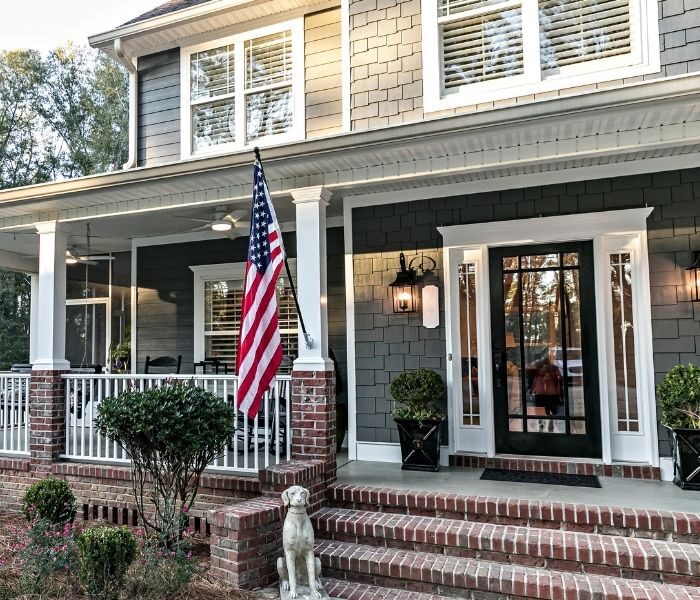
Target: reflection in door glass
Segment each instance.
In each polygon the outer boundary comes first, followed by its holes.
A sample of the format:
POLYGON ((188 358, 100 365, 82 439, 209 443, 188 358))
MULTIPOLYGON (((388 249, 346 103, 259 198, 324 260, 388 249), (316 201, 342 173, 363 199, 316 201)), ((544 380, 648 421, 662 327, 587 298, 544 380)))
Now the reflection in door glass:
POLYGON ((66 306, 66 358, 73 366, 101 365, 106 366, 106 303, 86 304, 71 304, 66 306))
POLYGON ((475 263, 459 264, 459 283, 460 331, 462 366, 462 399, 463 425, 480 425, 480 419, 477 351, 477 316, 476 293, 476 267, 475 263))
POLYGON ((535 433, 585 434, 585 413, 581 340, 581 326, 578 252, 567 252, 516 257, 506 257, 503 262, 505 341, 507 360, 507 387, 510 431, 523 431, 535 433))

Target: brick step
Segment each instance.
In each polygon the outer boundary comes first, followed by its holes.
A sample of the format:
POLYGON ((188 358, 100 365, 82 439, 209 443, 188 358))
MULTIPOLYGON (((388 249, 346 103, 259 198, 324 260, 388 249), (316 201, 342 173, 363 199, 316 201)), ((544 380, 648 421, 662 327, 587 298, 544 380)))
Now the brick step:
POLYGON ((545 600, 589 600, 700 600, 699 588, 648 581, 633 580, 602 575, 563 572, 510 564, 405 550, 322 540, 316 543, 316 554, 320 557, 324 574, 330 577, 395 589, 460 598, 508 598, 514 600, 536 599, 545 600))
POLYGON ((679 542, 700 543, 700 514, 638 509, 497 497, 476 496, 441 492, 423 492, 390 488, 380 488, 342 484, 335 484, 328 487, 327 496, 330 506, 360 510, 447 518, 451 519, 583 532, 670 540, 679 542))
POLYGON ((700 546, 691 544, 614 536, 465 521, 440 518, 360 511, 338 508, 325 508, 312 516, 317 537, 336 541, 426 552, 573 572, 590 573, 687 585, 700 586, 700 546))
POLYGON ((351 600, 449 600, 448 598, 438 595, 383 587, 346 580, 330 578, 324 578, 325 589, 329 596, 334 599, 351 600))

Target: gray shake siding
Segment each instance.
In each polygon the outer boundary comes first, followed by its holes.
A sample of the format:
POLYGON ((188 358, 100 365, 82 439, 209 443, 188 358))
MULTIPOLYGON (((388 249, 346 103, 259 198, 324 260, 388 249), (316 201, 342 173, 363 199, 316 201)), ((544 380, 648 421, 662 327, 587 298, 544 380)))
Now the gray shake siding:
MULTIPOLYGON (((700 310, 689 301, 681 269, 690 262, 691 250, 700 249, 700 169, 695 169, 487 193, 468 194, 452 197, 354 209, 352 214, 355 294, 358 441, 397 441, 396 430, 390 415, 390 398, 388 384, 392 377, 405 369, 424 367, 434 368, 444 375, 446 364, 444 313, 439 328, 432 330, 422 328, 420 315, 393 315, 386 285, 393 280, 398 263, 398 252, 403 249, 409 256, 423 251, 438 260, 440 280, 444 281, 441 260, 441 240, 436 226, 600 211, 648 206, 654 207, 648 226, 655 375, 657 380, 672 366, 681 363, 700 364, 700 310)), ((661 452, 668 455, 668 445, 662 432, 661 452)), ((444 307, 444 292, 441 288, 440 299, 444 307)))
POLYGON ((140 58, 138 63, 138 166, 150 166, 180 160, 180 52, 178 48, 140 58))
POLYGON ((672 76, 700 70, 700 0, 661 0, 659 4, 659 25, 662 71, 663 75, 672 76))
MULTIPOLYGON (((152 246, 139 248, 137 258, 138 299, 137 306, 137 333, 138 371, 142 372, 146 356, 183 355, 182 373, 193 373, 194 318, 193 273, 188 266, 245 261, 247 249, 247 237, 234 240, 224 239, 181 244, 152 246)), ((344 375, 346 371, 346 334, 343 241, 342 228, 328 229, 328 285, 329 343, 335 351, 344 375)), ((291 258, 296 255, 296 236, 292 233, 284 236, 286 251, 291 258)), ((345 394, 339 399, 344 402, 345 394)))

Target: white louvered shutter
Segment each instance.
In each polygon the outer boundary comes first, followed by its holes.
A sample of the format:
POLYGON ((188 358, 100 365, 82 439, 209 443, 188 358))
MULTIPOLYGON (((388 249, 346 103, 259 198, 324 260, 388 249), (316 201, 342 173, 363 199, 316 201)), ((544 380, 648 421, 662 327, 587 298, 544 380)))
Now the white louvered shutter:
POLYGON ((290 30, 250 40, 245 42, 246 137, 249 142, 264 137, 283 133, 291 129, 293 124, 292 70, 292 34, 290 30))
POLYGON ((233 46, 224 46, 211 50, 193 53, 190 60, 190 100, 192 104, 192 135, 193 151, 235 141, 235 101, 234 50, 233 46))
POLYGON ((464 85, 500 79, 522 74, 524 70, 522 31, 522 11, 520 6, 493 0, 442 0, 439 9, 443 65, 443 85, 446 93, 455 92, 464 85), (494 6, 494 11, 486 11, 478 9, 487 9, 494 6), (508 5, 499 11, 497 7, 504 4, 508 5))
POLYGON ((556 74, 561 69, 569 65, 624 54, 631 52, 630 0, 539 0, 541 63, 544 75, 556 74))

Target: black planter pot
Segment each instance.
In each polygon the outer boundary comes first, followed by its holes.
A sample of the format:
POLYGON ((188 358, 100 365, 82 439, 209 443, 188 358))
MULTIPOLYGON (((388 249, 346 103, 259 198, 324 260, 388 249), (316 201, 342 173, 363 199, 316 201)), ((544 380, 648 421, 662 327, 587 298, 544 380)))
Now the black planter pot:
POLYGON ((675 429, 667 428, 670 434, 671 446, 674 462, 674 483, 682 489, 689 490, 700 490, 700 430, 681 428, 675 429))
POLYGON ((398 428, 402 455, 402 470, 430 471, 437 472, 440 468, 441 431, 444 420, 426 420, 422 421, 411 419, 394 418, 398 428))

